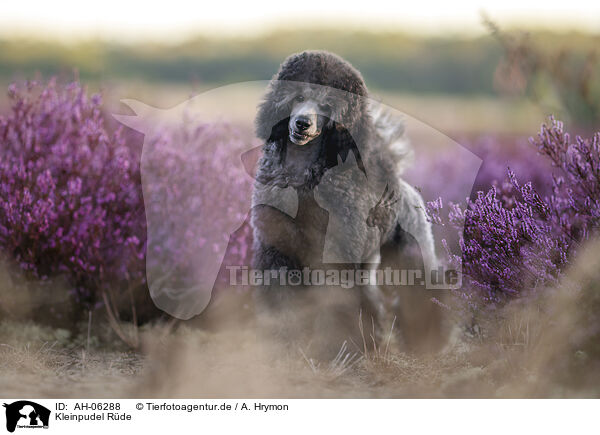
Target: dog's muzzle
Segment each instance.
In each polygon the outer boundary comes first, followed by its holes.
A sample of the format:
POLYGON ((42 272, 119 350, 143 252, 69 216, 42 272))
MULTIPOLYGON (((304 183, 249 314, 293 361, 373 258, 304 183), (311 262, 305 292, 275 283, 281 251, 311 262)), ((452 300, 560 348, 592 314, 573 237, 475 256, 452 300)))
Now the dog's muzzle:
POLYGON ((319 133, 316 129, 316 127, 311 119, 307 117, 300 116, 291 120, 289 126, 289 135, 290 141, 297 145, 304 145, 306 144, 316 137, 319 133))

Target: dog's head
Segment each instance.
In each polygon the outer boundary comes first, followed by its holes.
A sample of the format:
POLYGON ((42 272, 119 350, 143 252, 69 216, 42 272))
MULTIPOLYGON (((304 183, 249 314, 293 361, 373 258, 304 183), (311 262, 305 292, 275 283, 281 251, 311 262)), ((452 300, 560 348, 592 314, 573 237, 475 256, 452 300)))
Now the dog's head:
POLYGON ((289 107, 289 120, 287 123, 287 132, 289 140, 294 144, 300 146, 305 145, 318 138, 325 130, 334 128, 336 120, 341 118, 345 110, 347 110, 347 101, 343 98, 338 98, 329 91, 327 87, 316 89, 307 85, 303 86, 299 84, 295 88, 288 91, 285 104, 289 107))
POLYGON ((363 79, 359 72, 343 59, 331 53, 320 51, 310 51, 290 56, 282 64, 279 71, 272 80, 259 110, 256 120, 257 136, 266 141, 276 141, 285 139, 298 146, 305 145, 328 131, 335 130, 339 132, 345 131, 355 141, 363 140, 368 133, 370 124, 366 98, 367 90, 363 79))

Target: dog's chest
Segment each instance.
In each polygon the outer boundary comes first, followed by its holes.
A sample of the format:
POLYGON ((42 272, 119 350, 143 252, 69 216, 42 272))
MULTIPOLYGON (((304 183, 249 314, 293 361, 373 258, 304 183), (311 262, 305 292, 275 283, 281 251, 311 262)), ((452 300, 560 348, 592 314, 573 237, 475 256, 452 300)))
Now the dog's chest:
POLYGON ((311 177, 311 168, 318 162, 321 143, 319 138, 306 145, 299 146, 289 143, 287 144, 284 158, 282 162, 282 172, 286 180, 292 185, 298 186, 307 183, 311 177))

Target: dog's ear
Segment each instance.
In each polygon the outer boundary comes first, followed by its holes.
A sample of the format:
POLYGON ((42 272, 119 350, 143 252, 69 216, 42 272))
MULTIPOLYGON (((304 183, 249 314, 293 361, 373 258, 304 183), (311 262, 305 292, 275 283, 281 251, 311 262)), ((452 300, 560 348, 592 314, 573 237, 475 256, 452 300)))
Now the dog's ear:
POLYGON ((272 86, 270 86, 263 100, 259 106, 257 115, 255 121, 256 136, 266 142, 270 137, 273 129, 280 120, 276 119, 277 111, 276 105, 274 99, 275 91, 272 86))
POLYGON ((275 140, 281 137, 287 136, 287 123, 289 119, 290 105, 290 95, 292 95, 288 90, 285 82, 279 81, 274 78, 270 83, 262 102, 259 106, 255 122, 256 136, 264 141, 275 140))
POLYGON ((342 114, 340 122, 346 130, 348 130, 355 142, 360 145, 360 148, 367 146, 371 136, 372 131, 372 119, 369 112, 367 98, 357 94, 348 93, 346 97, 348 100, 347 110, 342 114))

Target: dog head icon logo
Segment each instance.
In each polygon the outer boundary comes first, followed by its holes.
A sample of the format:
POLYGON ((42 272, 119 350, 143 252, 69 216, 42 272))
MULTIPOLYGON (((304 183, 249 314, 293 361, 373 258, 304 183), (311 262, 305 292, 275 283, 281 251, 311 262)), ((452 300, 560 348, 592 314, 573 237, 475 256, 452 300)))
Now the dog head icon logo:
POLYGON ((6 428, 8 432, 14 432, 16 428, 48 428, 50 415, 51 411, 43 406, 31 401, 22 400, 8 404, 4 404, 6 417, 6 428))

